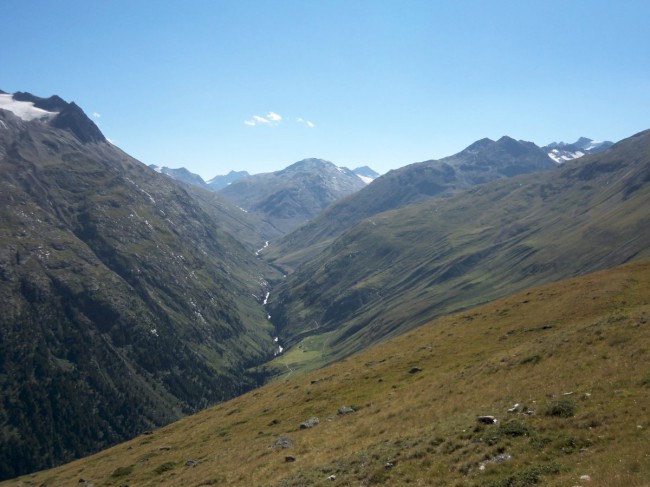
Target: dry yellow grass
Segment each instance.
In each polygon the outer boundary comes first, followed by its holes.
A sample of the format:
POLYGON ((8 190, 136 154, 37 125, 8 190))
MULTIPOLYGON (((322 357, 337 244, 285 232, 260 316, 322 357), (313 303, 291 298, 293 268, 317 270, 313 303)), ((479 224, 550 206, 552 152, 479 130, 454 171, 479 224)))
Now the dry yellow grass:
POLYGON ((0 484, 4 486, 79 486, 81 479, 96 486, 307 485, 460 485, 641 486, 650 484, 650 262, 645 261, 531 290, 463 313, 445 317, 324 369, 279 381, 91 457, 50 470, 0 484), (545 414, 559 400, 576 409, 574 416, 562 417, 545 414), (495 425, 480 425, 475 419, 480 415, 495 415, 500 421, 495 425), (531 415, 505 412, 516 403, 536 411, 531 415), (314 415, 321 423, 311 429, 300 429, 299 424, 314 415), (293 441, 290 449, 273 446, 283 436, 293 441), (338 416, 340 406, 353 406, 358 412, 338 416), (499 453, 513 456, 499 464, 494 460, 499 453), (294 462, 284 461, 287 454, 296 457, 294 462))

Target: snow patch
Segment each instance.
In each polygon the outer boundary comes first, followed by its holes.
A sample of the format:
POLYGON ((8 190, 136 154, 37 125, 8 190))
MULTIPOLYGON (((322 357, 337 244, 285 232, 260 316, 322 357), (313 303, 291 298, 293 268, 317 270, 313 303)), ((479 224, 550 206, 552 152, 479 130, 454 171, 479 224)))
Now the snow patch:
POLYGON ((269 243, 269 241, 265 241, 265 242, 264 246, 256 251, 255 254, 257 256, 266 248, 268 247, 269 243))
POLYGON ((358 177, 366 184, 370 184, 374 179, 370 177, 364 176, 357 174, 358 177))
POLYGON ((284 346, 283 348, 279 343, 279 338, 277 337, 275 337, 273 341, 277 344, 277 350, 274 352, 274 356, 277 356, 282 354, 284 350, 284 346))
POLYGON ((265 296, 265 298, 263 302, 263 305, 266 305, 268 301, 270 294, 270 292, 267 292, 265 296))
POLYGON ((14 100, 12 94, 0 94, 0 109, 4 109, 12 112, 24 121, 30 121, 36 119, 50 119, 55 117, 60 112, 51 112, 35 107, 33 102, 20 101, 14 100))

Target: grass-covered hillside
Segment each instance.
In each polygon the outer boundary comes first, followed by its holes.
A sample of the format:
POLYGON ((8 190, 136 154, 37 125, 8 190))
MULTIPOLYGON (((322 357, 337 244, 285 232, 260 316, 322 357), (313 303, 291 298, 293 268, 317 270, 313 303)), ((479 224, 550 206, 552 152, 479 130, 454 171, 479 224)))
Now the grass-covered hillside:
POLYGON ((442 315, 465 309, 533 286, 616 266, 634 259, 650 256, 650 130, 616 143, 610 150, 570 162, 555 170, 487 183, 445 198, 438 198, 366 219, 327 245, 310 261, 302 265, 279 286, 273 289, 269 301, 270 315, 290 353, 299 346, 312 352, 316 365, 341 357, 442 315))
POLYGON ((346 198, 338 200, 309 222, 273 244, 265 253, 266 258, 287 269, 292 269, 320 252, 325 244, 363 220, 377 214, 417 203, 433 197, 449 194, 453 190, 470 187, 498 179, 507 178, 522 174, 540 172, 553 169, 557 166, 542 149, 530 142, 520 141, 505 136, 496 141, 485 138, 472 144, 459 153, 437 160, 431 160, 407 165, 377 178, 368 186, 346 198))
POLYGON ((166 486, 253 485, 276 486, 333 485, 520 486, 645 486, 650 482, 649 446, 650 442, 650 261, 644 260, 610 270, 528 290, 468 311, 445 317, 308 375, 290 374, 262 388, 101 453, 52 470, 6 482, 2 486, 166 486), (495 416, 497 423, 485 424, 477 419, 481 416, 495 416), (301 423, 316 417, 320 423, 303 429, 301 423), (340 415, 341 407, 355 410, 340 415))

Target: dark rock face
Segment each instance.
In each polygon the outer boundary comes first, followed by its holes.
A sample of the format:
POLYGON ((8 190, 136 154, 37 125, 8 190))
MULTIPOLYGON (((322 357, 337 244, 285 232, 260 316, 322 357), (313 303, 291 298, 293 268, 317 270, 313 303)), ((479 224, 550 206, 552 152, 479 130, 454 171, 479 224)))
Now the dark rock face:
POLYGON ((73 101, 51 121, 51 125, 57 128, 68 130, 72 132, 82 143, 101 142, 106 142, 105 138, 97 126, 85 114, 73 101))

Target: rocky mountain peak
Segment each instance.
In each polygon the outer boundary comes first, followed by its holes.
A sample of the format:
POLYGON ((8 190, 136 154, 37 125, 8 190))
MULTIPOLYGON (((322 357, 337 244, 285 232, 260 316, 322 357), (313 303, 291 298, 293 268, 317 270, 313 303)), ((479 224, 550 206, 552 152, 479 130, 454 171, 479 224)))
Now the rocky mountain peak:
POLYGON ((38 120, 48 123, 54 127, 72 132, 82 143, 105 142, 106 139, 94 122, 86 115, 80 107, 73 102, 68 103, 60 97, 56 95, 45 98, 39 97, 27 92, 17 92, 12 95, 1 92, 0 109, 5 109, 11 111, 25 121, 38 120))
POLYGON ((587 137, 580 137, 575 143, 553 142, 542 148, 552 160, 559 164, 581 157, 588 154, 600 152, 606 150, 612 146, 614 142, 606 141, 599 142, 587 137))

